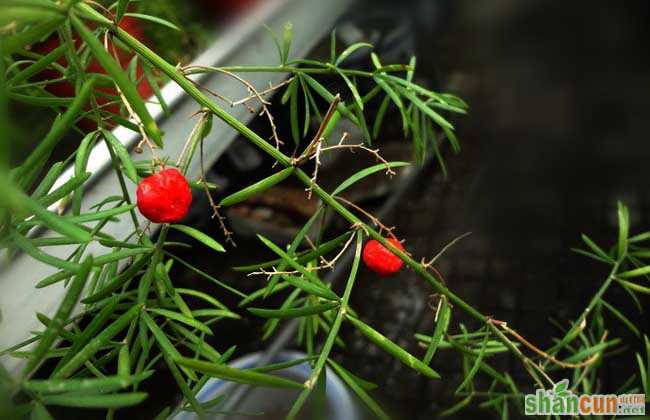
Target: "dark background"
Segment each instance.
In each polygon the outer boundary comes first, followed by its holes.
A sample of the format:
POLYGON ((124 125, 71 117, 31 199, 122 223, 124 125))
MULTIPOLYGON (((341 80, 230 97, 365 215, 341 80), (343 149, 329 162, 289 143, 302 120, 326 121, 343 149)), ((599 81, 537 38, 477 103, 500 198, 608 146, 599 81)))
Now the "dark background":
MULTIPOLYGON (((650 228, 648 113, 650 88, 649 33, 650 3, 642 1, 559 2, 555 1, 467 1, 366 2, 365 10, 373 9, 417 30, 404 32, 404 45, 411 45, 418 58, 420 82, 459 94, 470 103, 470 115, 457 121, 463 150, 459 156, 449 156, 450 176, 445 182, 434 168, 422 178, 391 218, 415 256, 434 255, 446 242, 466 231, 474 232, 445 255, 439 266, 452 290, 487 313, 510 321, 510 325, 540 345, 548 345, 558 332, 548 319, 567 320, 576 318, 608 274, 608 267, 570 252, 571 247, 580 246, 580 233, 586 233, 607 247, 616 239, 616 200, 621 200, 630 207, 632 231, 636 233, 650 228)), ((459 357, 438 353, 434 366, 446 373, 446 381, 433 383, 423 380, 379 351, 370 350, 361 337, 341 358, 361 376, 382 383, 382 397, 405 418, 429 419, 454 400, 450 395, 461 380, 459 357)), ((417 352, 411 333, 432 331, 431 312, 427 305, 427 291, 413 272, 403 272, 396 278, 379 281, 368 274, 358 282, 368 287, 355 289, 354 303, 361 306, 360 313, 391 338, 417 352)), ((636 370, 632 349, 625 354, 605 361, 601 384, 604 390, 613 391, 636 370)), ((606 296, 647 332, 648 315, 639 315, 628 296, 614 285, 606 296)), ((635 338, 613 318, 610 333, 635 343, 635 338)), ((514 358, 505 365, 525 384, 530 384, 514 358)), ((460 418, 485 417, 487 413, 471 410, 454 416, 460 418)), ((464 318, 455 310, 456 321, 464 318)))

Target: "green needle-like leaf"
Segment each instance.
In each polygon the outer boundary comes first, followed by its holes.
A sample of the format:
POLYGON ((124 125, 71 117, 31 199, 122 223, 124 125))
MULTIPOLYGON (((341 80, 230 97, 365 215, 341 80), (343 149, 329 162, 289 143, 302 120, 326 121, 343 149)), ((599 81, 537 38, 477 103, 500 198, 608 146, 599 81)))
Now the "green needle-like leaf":
POLYGON ((118 296, 111 298, 109 302, 101 308, 99 312, 95 314, 90 322, 83 331, 82 333, 77 335, 68 352, 58 363, 54 370, 56 373, 62 365, 64 365, 88 343, 100 330, 114 313, 115 308, 119 301, 118 296))
MULTIPOLYGON (((87 165, 91 150, 95 143, 96 137, 96 133, 90 133, 82 139, 75 157, 75 177, 82 177, 88 178, 90 174, 86 172, 87 165)), ((81 201, 83 197, 83 184, 78 185, 80 186, 75 187, 72 206, 72 211, 73 215, 80 215, 81 201)))
POLYGON ((210 304, 214 306, 223 310, 228 310, 227 306, 222 303, 214 297, 205 293, 196 290, 183 288, 176 288, 175 291, 176 293, 186 295, 192 296, 196 298, 201 299, 210 304))
POLYGON ((221 200, 219 204, 221 206, 230 206, 242 202, 255 195, 270 188, 279 183, 291 175, 294 169, 293 166, 282 170, 241 190, 230 195, 221 200))
POLYGON ((631 278, 643 276, 650 274, 650 265, 645 266, 641 267, 635 269, 623 272, 618 274, 617 276, 621 278, 631 278))
POLYGON ((334 64, 336 60, 336 29, 333 29, 330 35, 330 63, 334 64))
POLYGON ((627 252, 627 242, 629 234, 629 214, 627 208, 623 204, 619 202, 617 214, 618 214, 619 231, 618 240, 618 260, 621 261, 625 256, 627 252))
POLYGON ((245 370, 237 369, 224 365, 180 357, 174 361, 180 365, 211 376, 234 382, 258 386, 263 386, 285 388, 303 388, 303 385, 295 381, 276 376, 261 373, 250 370, 245 370))
MULTIPOLYGON (((334 101, 335 95, 330 92, 321 84, 313 78, 307 74, 303 74, 302 77, 305 81, 315 92, 329 103, 331 103, 334 101)), ((345 105, 344 103, 340 102, 337 106, 337 111, 343 115, 351 121, 356 125, 360 125, 357 119, 350 111, 345 105)))
POLYGON ((349 314, 345 317, 362 333, 374 343, 409 367, 432 379, 440 379, 440 375, 432 369, 393 342, 371 327, 349 314))
POLYGON ((140 313, 142 306, 135 305, 125 313, 116 319, 115 321, 105 328, 90 341, 65 364, 56 372, 52 375, 52 379, 61 379, 69 377, 73 373, 89 359, 94 355, 110 340, 128 326, 133 318, 140 313))
MULTIPOLYGON (((274 333, 280 322, 280 318, 275 318, 268 320, 264 327, 264 333, 262 337, 263 341, 267 339, 274 333)), ((293 303, 298 297, 303 290, 300 288, 295 288, 285 299, 281 305, 280 310, 289 309, 293 304, 293 303)))
POLYGON ((95 303, 109 296, 127 282, 136 276, 139 271, 150 261, 150 253, 134 260, 134 262, 124 271, 102 287, 102 289, 90 296, 89 296, 82 300, 82 303, 87 304, 95 303))
POLYGON ((252 368, 249 370, 261 373, 271 372, 273 371, 285 369, 291 367, 305 363, 315 359, 317 357, 306 357, 300 358, 293 360, 271 364, 259 367, 252 368))
POLYGON ((129 376, 111 376, 99 378, 75 378, 59 379, 37 380, 31 380, 24 382, 22 386, 26 390, 43 394, 56 394, 68 392, 79 392, 90 393, 95 392, 107 393, 120 390, 143 381, 151 376, 155 372, 151 371, 146 371, 137 375, 129 376))
POLYGON ((9 85, 16 86, 21 82, 30 78, 45 69, 53 63, 66 52, 69 47, 67 44, 62 44, 34 62, 34 63, 26 67, 12 77, 8 82, 9 85))
MULTIPOLYGON (((174 360, 180 357, 180 354, 171 342, 166 334, 146 312, 142 312, 141 317, 144 322, 151 332, 158 343, 161 350, 170 361, 174 360)), ((196 380, 198 379, 192 370, 185 370, 186 373, 191 379, 196 380)))
POLYGON ((356 51, 362 48, 368 48, 372 49, 374 45, 367 43, 363 42, 359 42, 351 45, 344 50, 335 61, 334 64, 335 66, 339 66, 345 59, 351 55, 356 51))
POLYGON ((118 357, 118 375, 121 377, 128 377, 131 373, 131 364, 129 350, 129 345, 125 344, 121 346, 118 357))
POLYGON ((286 263, 310 281, 305 281, 296 277, 287 275, 282 277, 287 281, 298 287, 302 288, 309 293, 315 294, 329 300, 339 300, 338 296, 328 288, 321 286, 322 283, 314 274, 298 263, 285 252, 272 242, 261 235, 257 235, 260 240, 275 253, 284 259, 286 263))
POLYGON ((117 408, 138 405, 147 398, 148 394, 141 392, 133 392, 135 393, 113 394, 106 395, 98 394, 95 395, 83 393, 69 393, 57 395, 45 396, 41 398, 45 405, 52 405, 81 408, 117 408))
POLYGON ((600 303, 606 308, 617 318, 632 332, 638 337, 641 337, 641 334, 638 328, 635 326, 633 322, 628 319, 623 313, 610 304, 605 301, 606 300, 601 299, 600 303))
MULTIPOLYGON (((323 243, 315 249, 303 251, 295 254, 296 260, 299 264, 304 264, 317 258, 322 255, 326 255, 336 249, 350 238, 351 232, 347 232, 329 241, 323 243)), ((233 270, 245 272, 255 271, 264 268, 274 267, 284 262, 282 258, 276 259, 260 263, 244 266, 233 267, 233 270)))
POLYGON ((218 252, 225 252, 224 247, 211 237, 204 233, 196 229, 189 226, 174 224, 176 225, 170 225, 171 228, 179 231, 193 238, 218 252))
POLYGON ((50 191, 53 186, 58 179, 65 168, 64 162, 55 162, 50 168, 45 176, 41 181, 34 191, 31 196, 33 199, 38 200, 50 191))
POLYGON ((439 114, 431 109, 425 102, 418 98, 415 94, 404 88, 400 86, 395 86, 401 95, 408 99, 419 109, 441 127, 453 130, 452 124, 450 123, 439 114))
POLYGON ((214 362, 221 362, 222 355, 203 339, 189 330, 183 326, 175 322, 171 322, 170 325, 173 329, 187 339, 185 342, 190 342, 195 345, 195 347, 200 355, 203 355, 207 359, 214 362))
POLYGON ((470 370, 465 376, 461 383, 456 389, 455 393, 457 394, 465 388, 471 382, 478 371, 482 363, 482 360, 486 352, 488 340, 487 341, 488 336, 486 335, 484 339, 480 350, 478 355, 475 360, 475 361, 470 370))
POLYGON ((243 298, 247 298, 247 295, 240 291, 219 280, 200 270, 193 265, 186 261, 168 252, 164 252, 168 255, 193 272, 206 279, 212 282, 220 287, 225 289, 243 298))
POLYGON ((81 294, 91 269, 93 262, 92 256, 88 256, 80 266, 80 268, 69 288, 50 324, 41 337, 38 344, 25 368, 25 373, 28 374, 42 361, 45 355, 50 349, 55 340, 61 335, 62 330, 74 308, 81 294))
POLYGON ((282 57, 282 61, 284 65, 288 61, 293 35, 293 26, 291 22, 287 22, 284 27, 283 34, 282 57))
POLYGON ((455 404, 451 407, 445 410, 438 415, 441 417, 447 417, 452 415, 463 409, 465 407, 472 401, 473 397, 473 395, 468 395, 468 396, 464 398, 457 403, 455 404))
POLYGON ((116 22, 119 23, 126 12, 128 8, 130 1, 131 0, 118 0, 117 7, 117 9, 115 17, 116 22))
POLYGON ((291 283, 283 282, 276 285, 272 291, 267 293, 267 287, 262 288, 252 293, 245 299, 241 300, 238 304, 239 307, 244 307, 254 301, 267 295, 267 296, 273 294, 277 293, 285 289, 290 286, 291 283))
POLYGON ((31 414, 31 419, 34 420, 54 420, 54 419, 47 410, 43 404, 37 401, 35 402, 34 403, 34 407, 31 414))
POLYGON ((11 231, 10 234, 14 244, 24 252, 36 260, 40 261, 48 265, 62 269, 72 273, 78 273, 80 269, 80 265, 77 263, 61 259, 48 254, 35 247, 28 239, 21 235, 16 231, 11 231))
POLYGON ((366 177, 375 173, 383 170, 385 171, 392 168, 399 167, 407 166, 410 164, 407 162, 390 162, 387 164, 377 164, 359 171, 348 178, 339 185, 330 195, 335 195, 339 194, 344 191, 357 182, 358 182, 366 177))
POLYGON ((355 85, 346 74, 334 66, 333 68, 340 76, 344 81, 348 88, 352 94, 359 110, 363 111, 364 107, 363 101, 359 92, 355 85))
POLYGON ((385 96, 379 108, 373 125, 372 136, 373 140, 377 139, 381 130, 384 118, 389 105, 391 100, 389 96, 385 96))
POLYGON ((248 311, 257 316, 265 318, 293 318, 318 314, 335 308, 340 304, 334 302, 330 303, 311 305, 299 308, 280 309, 276 310, 272 309, 256 308, 248 308, 248 311))
MULTIPOLYGON (((287 255, 295 255, 296 251, 316 221, 320 218, 323 213, 324 209, 323 207, 319 207, 298 232, 295 236, 288 249, 287 250, 287 255)), ((265 289, 266 291, 263 297, 266 297, 274 291, 277 284, 280 280, 281 276, 277 275, 272 275, 265 289)), ((277 271, 282 271, 286 268, 287 264, 284 260, 280 259, 281 260, 277 267, 277 271)), ((304 262, 298 261, 301 265, 304 262)))
POLYGON ((293 419, 297 416, 316 383, 324 372, 324 368, 332 348, 338 336, 339 330, 346 312, 349 310, 348 304, 354 285, 360 262, 363 242, 363 237, 361 231, 356 231, 356 247, 353 262, 340 306, 335 319, 329 331, 325 342, 315 365, 309 379, 306 383, 308 386, 297 398, 287 416, 287 420, 293 419))
POLYGON ((451 309, 445 296, 442 296, 440 310, 437 322, 433 334, 423 361, 427 365, 429 365, 440 343, 443 336, 446 332, 448 328, 451 315, 451 309))
POLYGON ((18 169, 14 171, 12 178, 27 191, 41 171, 58 142, 73 125, 87 102, 93 90, 96 78, 91 77, 83 84, 72 102, 68 108, 52 125, 50 130, 46 136, 38 145, 18 169))
POLYGON ((152 252, 152 248, 130 248, 116 251, 103 255, 96 257, 94 261, 94 266, 100 266, 125 259, 131 257, 138 256, 144 254, 148 254, 152 252))
POLYGON ((290 110, 290 120, 291 132, 293 140, 295 145, 299 144, 301 138, 298 117, 298 90, 299 82, 297 78, 295 78, 290 84, 287 90, 289 96, 290 110))
MULTIPOLYGON (((618 282, 622 284, 624 286, 634 291, 646 294, 650 294, 650 287, 643 286, 636 283, 631 282, 624 280, 618 279, 618 282)), ((631 272, 626 272, 631 274, 634 270, 631 272)), ((631 277, 631 275, 629 276, 625 276, 627 277, 631 277)), ((647 268, 649 267, 644 267, 647 268)))
POLYGON ((135 208, 135 204, 129 204, 109 209, 93 212, 81 214, 77 216, 67 216, 66 219, 74 223, 83 223, 101 220, 119 215, 130 211, 135 208))
POLYGON ((66 271, 60 271, 45 278, 36 284, 35 288, 43 288, 55 283, 69 279, 73 274, 73 273, 66 271))
POLYGON ((130 180, 137 184, 139 179, 135 166, 130 156, 128 151, 124 145, 120 141, 111 131, 107 130, 102 130, 104 137, 108 143, 108 147, 112 148, 115 154, 119 159, 122 164, 124 172, 130 180))
POLYGON ((130 13, 130 12, 123 15, 133 17, 140 19, 155 23, 174 30, 177 31, 182 32, 181 28, 167 20, 154 16, 138 13, 130 13))
POLYGON ((150 312, 164 317, 187 325, 205 333, 209 335, 213 335, 212 330, 207 326, 201 322, 194 319, 189 318, 179 313, 164 309, 152 308, 147 310, 150 312))
POLYGON ((355 393, 366 405, 378 419, 385 420, 389 420, 390 418, 372 398, 368 394, 363 387, 358 384, 353 375, 331 359, 328 359, 328 362, 333 369, 338 375, 355 393))
POLYGON ((612 340, 595 344, 586 348, 584 348, 574 353, 563 361, 566 363, 578 363, 582 361, 595 354, 603 352, 607 348, 615 346, 620 343, 621 339, 614 339, 612 340))

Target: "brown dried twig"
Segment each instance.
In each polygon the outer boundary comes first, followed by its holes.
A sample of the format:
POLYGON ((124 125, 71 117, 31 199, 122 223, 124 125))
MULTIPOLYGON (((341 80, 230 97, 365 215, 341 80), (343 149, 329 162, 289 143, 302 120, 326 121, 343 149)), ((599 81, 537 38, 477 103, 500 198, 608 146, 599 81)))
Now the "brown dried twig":
POLYGON ((320 143, 324 140, 323 135, 325 130, 332 118, 341 99, 340 94, 337 94, 333 99, 317 131, 312 139, 301 155, 296 158, 292 158, 292 164, 295 166, 299 166, 310 158, 314 154, 320 143))
MULTIPOLYGON (((328 260, 323 256, 321 254, 320 259, 322 264, 321 267, 326 268, 334 268, 336 263, 344 254, 354 239, 354 235, 351 235, 349 239, 346 242, 341 249, 332 259, 328 260)), ((316 247, 308 236, 305 236, 305 238, 309 244, 313 248, 311 249, 316 249, 316 247)), ((352 228, 355 229, 357 228, 352 228)))
MULTIPOLYGON (((332 259, 328 260, 324 256, 320 255, 320 264, 315 266, 305 267, 306 270, 311 272, 326 269, 333 269, 336 263, 345 253, 355 238, 352 234, 340 250, 332 259)), ((291 275, 300 274, 298 270, 284 271, 278 271, 275 267, 270 271, 262 268, 258 271, 251 272, 246 276, 252 276, 263 275, 270 279, 273 275, 291 275)), ((305 236, 305 240, 313 250, 318 249, 308 236, 305 236)), ((354 227, 354 229, 361 228, 359 227, 354 227)))
POLYGON ((321 152, 338 149, 348 149, 352 150, 357 149, 363 150, 373 155, 377 160, 386 165, 386 175, 391 176, 391 177, 395 175, 395 171, 391 168, 388 161, 382 157, 379 153, 379 149, 371 149, 367 147, 362 143, 358 144, 343 144, 348 136, 344 135, 341 139, 338 144, 321 148, 320 151, 321 152))
POLYGON ((471 234, 471 232, 467 232, 455 238, 447 244, 433 257, 427 262, 424 257, 420 261, 421 265, 426 269, 432 270, 442 282, 446 284, 446 282, 439 270, 434 267, 434 263, 450 248, 458 242, 471 234))
MULTIPOLYGON (((221 95, 214 93, 219 98, 229 103, 231 107, 241 104, 243 104, 252 112, 256 112, 254 108, 250 107, 247 102, 251 99, 256 98, 260 104, 262 110, 260 114, 266 116, 271 128, 273 141, 274 140, 277 149, 285 142, 280 140, 273 117, 268 108, 269 102, 262 97, 263 93, 258 92, 256 88, 249 82, 240 76, 227 70, 215 67, 195 66, 180 67, 180 71, 184 74, 189 70, 194 68, 215 71, 228 75, 241 83, 245 86, 251 95, 250 99, 249 98, 235 102, 221 95)), ((186 78, 194 84, 198 86, 195 82, 188 78, 186 78)), ((271 90, 267 89, 262 92, 269 93, 271 90)), ((273 90, 279 87, 277 86, 273 90)))
POLYGON ((427 262, 422 257, 421 264, 426 268, 430 268, 447 250, 456 244, 456 243, 470 235, 473 232, 466 232, 453 239, 448 243, 433 257, 427 262))
POLYGON ((336 145, 328 146, 323 146, 324 139, 323 135, 340 102, 340 96, 338 93, 334 98, 314 137, 299 157, 293 157, 291 163, 295 166, 299 166, 309 160, 315 160, 315 167, 311 179, 310 185, 306 190, 308 193, 308 198, 311 198, 313 187, 316 183, 321 162, 320 159, 322 153, 328 151, 338 149, 347 149, 353 151, 357 149, 363 150, 373 155, 375 159, 386 165, 386 173, 389 177, 395 175, 395 171, 390 166, 389 162, 381 156, 378 149, 371 149, 362 144, 344 144, 350 134, 345 131, 336 145))
POLYGON ((211 218, 217 218, 218 222, 227 242, 236 248, 236 244, 232 237, 233 233, 227 229, 225 222, 225 217, 222 216, 219 210, 220 208, 214 201, 209 190, 205 175, 203 153, 203 139, 201 139, 199 143, 200 151, 199 155, 200 159, 200 163, 201 175, 200 182, 203 187, 211 207, 213 211, 211 218))
MULTIPOLYGON (((376 216, 350 201, 344 198, 339 196, 334 196, 337 200, 361 213, 369 219, 371 223, 379 228, 379 233, 382 235, 386 234, 396 240, 400 240, 394 235, 393 231, 397 228, 395 226, 391 227, 388 227, 381 222, 376 216)), ((353 225, 353 227, 357 226, 358 225, 353 225)), ((410 255, 407 251, 406 254, 410 255)))
POLYGON ((291 77, 276 85, 272 85, 269 81, 269 88, 259 92, 258 91, 258 95, 254 94, 248 96, 237 101, 231 102, 231 106, 236 106, 244 104, 249 101, 258 98, 258 96, 263 96, 273 92, 278 89, 292 82, 296 77, 291 77))
MULTIPOLYGON (((507 322, 493 319, 487 321, 501 328, 503 331, 512 336, 519 342, 534 352, 541 357, 563 368, 570 369, 575 369, 585 367, 590 365, 596 361, 600 357, 600 353, 596 353, 582 362, 576 363, 570 363, 561 361, 552 356, 533 344, 507 325, 507 322)), ((601 342, 605 341, 608 334, 606 330, 601 338, 601 342)))

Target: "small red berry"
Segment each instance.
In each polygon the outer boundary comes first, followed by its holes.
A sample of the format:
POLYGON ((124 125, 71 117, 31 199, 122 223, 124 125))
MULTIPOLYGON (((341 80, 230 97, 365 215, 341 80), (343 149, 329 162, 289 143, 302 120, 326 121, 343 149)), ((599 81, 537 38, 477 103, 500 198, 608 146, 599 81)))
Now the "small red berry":
MULTIPOLYGON (((389 276, 399 271, 403 265, 403 261, 380 243, 376 240, 373 239, 367 242, 363 250, 362 258, 367 267, 381 276, 389 276)), ((401 250, 405 249, 398 240, 393 238, 386 238, 392 245, 401 250)))
POLYGON ((192 200, 192 194, 188 183, 185 177, 175 168, 168 168, 143 179, 139 184, 136 191, 137 199, 137 205, 141 213, 148 219, 156 223, 170 223, 177 222, 184 218, 187 214, 192 200))

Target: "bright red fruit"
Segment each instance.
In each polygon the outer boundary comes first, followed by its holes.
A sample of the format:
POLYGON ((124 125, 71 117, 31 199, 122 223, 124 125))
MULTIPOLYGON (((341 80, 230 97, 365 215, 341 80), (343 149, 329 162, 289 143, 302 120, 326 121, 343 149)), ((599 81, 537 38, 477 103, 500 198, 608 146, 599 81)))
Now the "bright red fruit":
POLYGON ((139 184, 137 188, 137 205, 141 213, 148 219, 156 223, 170 223, 177 222, 184 218, 188 212, 192 199, 191 191, 188 183, 185 177, 175 168, 168 168, 143 179, 139 184))
MULTIPOLYGON (((369 269, 382 276, 389 276, 399 271, 403 265, 403 261, 380 243, 376 240, 373 239, 368 241, 364 247, 362 257, 364 262, 369 269)), ((398 240, 393 238, 386 238, 392 245, 401 250, 405 249, 398 240)))

